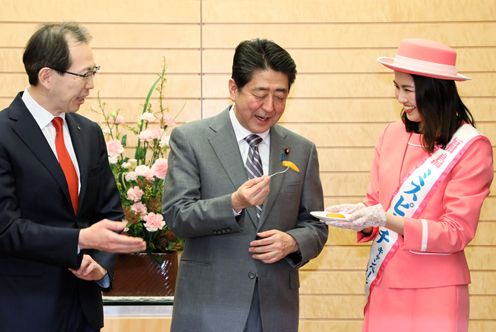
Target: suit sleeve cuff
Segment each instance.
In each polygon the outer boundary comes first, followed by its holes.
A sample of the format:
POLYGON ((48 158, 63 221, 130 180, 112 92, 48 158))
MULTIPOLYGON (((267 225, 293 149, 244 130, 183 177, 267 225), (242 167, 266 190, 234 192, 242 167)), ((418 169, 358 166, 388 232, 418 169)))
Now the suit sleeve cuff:
POLYGON ((429 233, 428 224, 427 220, 423 219, 418 220, 410 218, 405 218, 404 225, 404 243, 403 248, 408 250, 412 250, 424 252, 427 251, 429 233))

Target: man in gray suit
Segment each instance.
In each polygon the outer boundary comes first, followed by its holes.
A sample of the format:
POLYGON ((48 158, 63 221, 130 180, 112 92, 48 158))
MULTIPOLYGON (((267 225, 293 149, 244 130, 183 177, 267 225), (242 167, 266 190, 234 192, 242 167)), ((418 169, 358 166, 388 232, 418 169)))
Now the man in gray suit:
POLYGON ((298 268, 319 254, 327 239, 327 227, 312 217, 310 211, 323 209, 323 196, 319 173, 317 152, 314 143, 276 124, 284 112, 289 89, 296 76, 296 65, 287 51, 271 41, 258 39, 241 42, 237 47, 233 61, 232 77, 229 81, 229 92, 234 104, 215 117, 179 126, 172 132, 170 142, 169 169, 163 204, 163 210, 167 224, 177 235, 186 239, 176 288, 171 332, 209 331, 238 332, 248 331, 281 332, 297 331, 299 308, 298 290, 299 286, 298 268), (291 161, 301 168, 299 172, 291 170, 271 177, 267 175, 284 169, 280 162, 285 159, 291 161))

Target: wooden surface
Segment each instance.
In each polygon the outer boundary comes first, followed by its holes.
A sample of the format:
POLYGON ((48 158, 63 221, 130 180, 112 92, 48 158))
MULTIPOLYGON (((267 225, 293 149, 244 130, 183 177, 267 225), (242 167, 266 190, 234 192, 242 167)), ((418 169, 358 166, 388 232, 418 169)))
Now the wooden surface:
MULTIPOLYGON (((38 24, 47 21, 73 20, 84 23, 92 34, 95 59, 102 68, 95 81, 96 87, 80 112, 96 120, 100 117, 90 110, 97 105, 96 96, 98 92, 111 109, 119 109, 129 122, 133 122, 140 112, 144 97, 165 56, 168 67, 167 104, 179 123, 207 117, 218 113, 229 104, 227 86, 234 47, 243 39, 258 37, 273 39, 292 54, 297 64, 298 73, 281 123, 314 141, 318 148, 326 205, 360 201, 366 189, 373 147, 385 123, 398 119, 400 108, 393 97, 392 73, 374 60, 381 55, 393 56, 400 39, 407 37, 427 38, 442 41, 457 49, 459 70, 474 79, 457 85, 464 100, 473 113, 481 130, 496 144, 496 0, 438 0, 434 2, 430 0, 363 0, 347 1, 325 0, 156 0, 58 1, 2 0, 0 16, 0 108, 7 106, 18 91, 23 89, 27 83, 21 59, 24 45, 38 24)), ((305 332, 336 331, 360 331, 363 299, 363 273, 367 258, 368 246, 355 244, 353 234, 332 229, 328 243, 320 256, 302 269, 300 331, 305 332)), ((496 331, 496 208, 495 183, 490 198, 485 202, 477 235, 466 252, 472 273, 470 331, 496 331)), ((107 318, 105 331, 167 331, 170 319, 120 317, 107 318)))
POLYGON ((101 332, 166 332, 170 331, 170 317, 159 318, 155 317, 107 317, 105 320, 105 325, 101 332))

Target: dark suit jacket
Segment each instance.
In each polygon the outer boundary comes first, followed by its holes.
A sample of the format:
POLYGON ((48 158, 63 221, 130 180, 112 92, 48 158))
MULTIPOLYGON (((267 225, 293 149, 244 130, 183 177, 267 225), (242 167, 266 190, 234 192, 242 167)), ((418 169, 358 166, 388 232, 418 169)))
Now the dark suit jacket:
MULTIPOLYGON (((79 268, 82 256, 77 254, 79 230, 105 218, 116 220, 123 218, 119 196, 109 164, 103 134, 97 124, 77 114, 65 114, 79 166, 81 185, 77 217, 74 213, 64 175, 55 156, 36 122, 22 101, 20 92, 8 108, 0 112, 0 331, 33 332, 45 332, 66 331, 69 318, 75 307, 80 309, 92 327, 99 329, 103 324, 103 312, 100 287, 94 282, 84 281, 75 277, 67 268, 79 268)), ((90 255, 111 273, 113 268, 113 255, 101 252, 87 251, 90 255)))
POLYGON ((315 145, 306 139, 278 125, 272 127, 270 133, 270 152, 269 169, 271 173, 282 170, 280 155, 287 147, 290 151, 287 159, 293 161, 300 169, 300 173, 289 171, 271 178, 270 193, 264 204, 262 214, 257 223, 255 207, 245 209, 239 217, 235 217, 231 205, 231 193, 248 179, 227 109, 217 116, 204 120, 183 125, 171 132, 169 164, 163 207, 166 222, 178 236, 186 238, 177 281, 171 332, 200 331, 204 332, 231 331, 243 331, 249 311, 255 285, 258 279, 261 316, 264 332, 295 332, 298 327, 298 293, 299 283, 298 268, 319 254, 327 240, 327 227, 310 215, 310 210, 323 210, 323 196, 319 173, 317 153, 315 145), (274 264, 268 264, 252 259, 248 250, 250 241, 254 240, 258 231, 276 229, 286 232, 295 238, 300 248, 299 255, 293 254, 274 264))

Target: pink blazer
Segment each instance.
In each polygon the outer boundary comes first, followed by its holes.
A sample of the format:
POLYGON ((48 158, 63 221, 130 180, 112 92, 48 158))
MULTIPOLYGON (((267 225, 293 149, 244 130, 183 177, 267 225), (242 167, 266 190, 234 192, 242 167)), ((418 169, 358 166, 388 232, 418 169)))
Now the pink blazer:
MULTIPOLYGON (((399 238, 399 249, 387 266, 380 282, 390 288, 422 288, 466 284, 470 283, 470 274, 465 256, 464 249, 475 235, 483 201, 488 195, 493 176, 493 163, 491 142, 485 137, 481 136, 470 146, 432 196, 418 219, 406 219, 404 227, 404 236, 399 238), (422 238, 425 244, 422 251, 422 238)), ((382 204, 388 210, 390 202, 402 181, 430 155, 420 147, 421 135, 406 132, 403 122, 397 122, 387 126, 383 132, 376 147, 371 174, 371 179, 365 201, 366 205, 382 204)), ((376 228, 371 236, 365 237, 358 232, 358 242, 370 241, 377 233, 376 228)))

